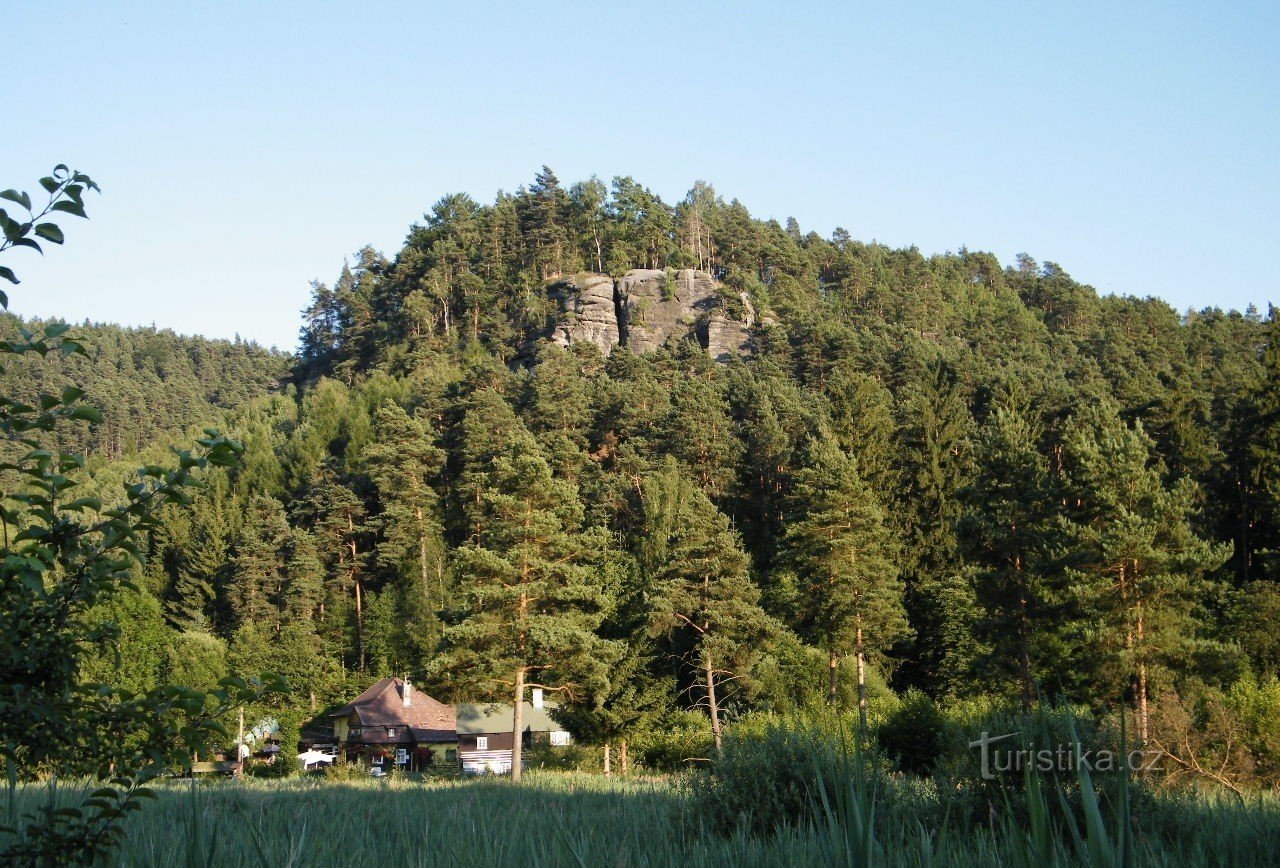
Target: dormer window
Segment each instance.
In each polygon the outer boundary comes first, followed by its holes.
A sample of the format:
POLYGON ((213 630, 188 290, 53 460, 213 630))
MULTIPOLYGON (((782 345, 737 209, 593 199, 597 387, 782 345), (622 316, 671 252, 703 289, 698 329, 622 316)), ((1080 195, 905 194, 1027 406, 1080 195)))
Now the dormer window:
POLYGON ((388 729, 388 737, 393 738, 397 737, 396 736, 397 729, 393 727, 388 729))

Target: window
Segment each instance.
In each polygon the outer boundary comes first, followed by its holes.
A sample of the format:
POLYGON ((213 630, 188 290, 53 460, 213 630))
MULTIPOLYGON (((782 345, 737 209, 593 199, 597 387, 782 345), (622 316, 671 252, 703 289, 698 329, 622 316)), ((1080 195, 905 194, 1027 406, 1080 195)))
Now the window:
POLYGON ((396 738, 396 730, 394 727, 388 729, 388 738, 396 738))
POLYGON ((458 758, 458 754, 457 750, 449 747, 446 751, 446 761, 451 762, 456 762, 458 758))
POLYGON ((404 748, 399 748, 396 752, 396 765, 404 765, 408 763, 408 750, 404 748))
POLYGON ((478 736, 476 739, 476 750, 488 750, 488 736, 478 736))
POLYGON ((568 746, 570 743, 570 734, 566 731, 552 731, 550 734, 550 744, 553 746, 568 746))

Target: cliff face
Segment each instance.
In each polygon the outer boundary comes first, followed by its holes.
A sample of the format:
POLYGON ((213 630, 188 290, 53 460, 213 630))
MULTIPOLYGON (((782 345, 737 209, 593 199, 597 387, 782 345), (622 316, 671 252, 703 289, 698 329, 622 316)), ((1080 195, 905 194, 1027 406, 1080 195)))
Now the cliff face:
POLYGON ((554 342, 566 347, 576 343, 594 343, 607 356, 620 341, 620 330, 615 298, 614 280, 606 275, 586 274, 572 280, 553 284, 551 294, 560 302, 560 313, 551 337, 554 342))
POLYGON ((752 353, 750 328, 754 323, 754 310, 744 293, 741 299, 745 314, 731 315, 725 306, 716 281, 707 273, 686 268, 672 276, 660 270, 635 269, 616 280, 602 274, 583 274, 552 285, 549 290, 561 308, 550 337, 562 346, 585 342, 597 345, 606 356, 619 344, 634 354, 643 354, 662 346, 670 337, 693 334, 716 360, 723 362, 752 353))

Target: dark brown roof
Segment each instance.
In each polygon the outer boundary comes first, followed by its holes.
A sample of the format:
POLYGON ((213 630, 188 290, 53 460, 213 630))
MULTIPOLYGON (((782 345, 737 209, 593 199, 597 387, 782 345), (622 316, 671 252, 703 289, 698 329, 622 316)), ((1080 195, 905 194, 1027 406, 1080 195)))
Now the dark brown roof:
MULTIPOLYGON (((354 714, 362 727, 404 727, 427 733, 453 733, 456 728, 456 719, 453 707, 439 702, 415 689, 410 689, 410 705, 406 707, 403 701, 404 682, 399 679, 383 678, 366 690, 352 702, 329 715, 331 717, 348 717, 354 714)), ((418 741, 437 740, 428 738, 417 738, 418 741)), ((398 729, 396 741, 400 741, 398 729)))
POLYGON ((459 741, 456 732, 449 730, 439 730, 400 726, 376 726, 363 729, 359 735, 350 736, 348 742, 352 744, 408 744, 451 743, 459 741), (389 733, 392 729, 396 730, 394 737, 389 733))

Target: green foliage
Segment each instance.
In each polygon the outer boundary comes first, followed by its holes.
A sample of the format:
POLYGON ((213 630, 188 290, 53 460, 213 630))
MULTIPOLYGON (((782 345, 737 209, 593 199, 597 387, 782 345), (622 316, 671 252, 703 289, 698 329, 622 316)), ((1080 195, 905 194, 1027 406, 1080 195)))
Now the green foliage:
POLYGON ((695 813, 718 832, 726 835, 745 829, 756 835, 770 835, 785 827, 811 826, 821 813, 823 801, 834 799, 834 792, 819 794, 823 786, 839 786, 843 764, 840 744, 828 733, 792 721, 790 725, 772 722, 761 734, 730 734, 716 755, 709 772, 692 778, 690 782, 695 813))
MULTIPOLYGON (((43 253, 41 245, 33 236, 48 242, 61 245, 64 241, 64 234, 57 224, 43 219, 57 213, 64 213, 87 219, 83 199, 86 190, 100 192, 100 188, 88 175, 70 170, 65 164, 57 164, 49 176, 41 178, 39 183, 48 196, 47 202, 37 211, 29 194, 12 189, 0 191, 0 198, 16 204, 26 212, 25 219, 11 217, 5 209, 0 208, 0 230, 3 234, 0 244, 0 254, 12 248, 25 247, 43 253)), ((20 283, 10 267, 0 267, 0 277, 15 285, 20 283)), ((0 307, 8 308, 8 296, 0 291, 0 307)))
POLYGON ((923 776, 931 774, 941 757, 945 746, 946 719, 933 700, 918 690, 911 690, 904 696, 900 705, 876 731, 876 741, 885 754, 895 760, 899 769, 923 776))
MULTIPOLYGON (((171 503, 138 541, 150 561, 136 583, 164 608, 168 667, 153 676, 155 609, 138 595, 137 623, 102 609, 140 649, 137 683, 200 682, 277 666, 297 681, 286 710, 309 712, 352 697, 380 675, 408 673, 441 700, 515 694, 509 650, 517 644, 494 613, 526 553, 544 582, 583 596, 550 604, 538 643, 577 648, 528 678, 572 690, 561 710, 583 743, 649 743, 666 766, 708 755, 705 707, 726 727, 754 712, 808 708, 836 682, 837 699, 851 704, 860 614, 874 723, 908 687, 966 708, 1019 692, 1029 707, 1038 691, 1104 708, 1149 696, 1151 738, 1172 747, 1183 739, 1230 764, 1225 780, 1247 784, 1257 763, 1223 732, 1242 732, 1226 697, 1247 671, 1266 681, 1280 661, 1269 614, 1277 607, 1276 325, 1250 313, 1177 313, 1155 299, 1100 298, 1057 265, 1024 257, 1007 269, 986 252, 925 255, 760 218, 701 183, 674 207, 630 177, 565 185, 545 166, 526 187, 484 203, 463 193, 440 198, 391 257, 361 249, 313 295, 291 384, 274 386, 283 358, 246 345, 185 340, 163 332, 86 327, 94 353, 53 353, 0 377, 0 390, 31 408, 75 385, 105 405, 100 426, 56 425, 41 446, 89 453, 78 495, 112 501, 132 453, 154 465, 187 424, 214 418, 244 448, 242 468, 213 468, 189 506, 171 503), (722 311, 755 310, 752 357, 719 366, 692 340, 640 355, 581 342, 565 350, 545 340, 564 299, 553 283, 582 268, 620 276, 631 268, 696 268, 715 278, 722 311), (1139 563, 1143 634, 1138 642, 1136 597, 1119 593, 1117 563, 1139 563), (702 736, 664 720, 701 721, 702 736)), ((5 320, 0 338, 37 341, 46 324, 5 320)), ((111 671, 111 654, 94 650, 80 673, 111 671)), ((953 724, 941 765, 962 763, 953 724)))
MULTIPOLYGON (((20 864, 59 864, 96 861, 120 842, 121 820, 151 794, 143 785, 222 733, 217 717, 263 690, 240 679, 226 680, 207 694, 192 689, 151 683, 164 641, 157 634, 160 607, 133 583, 141 556, 140 537, 158 526, 160 511, 168 504, 187 505, 204 471, 236 465, 241 446, 209 429, 192 450, 175 449, 176 467, 144 465, 114 503, 83 494, 84 458, 49 448, 49 440, 63 427, 102 420, 99 411, 81 402, 85 391, 72 385, 28 404, 7 395, 0 396, 0 434, 10 458, 0 468, 8 475, 0 509, 4 533, 0 562, 0 673, 0 714, 8 721, 0 745, 6 768, 9 799, 0 834, 0 858, 20 864), (87 776, 100 786, 58 810, 19 812, 13 797, 19 781, 46 775, 87 776), (88 653, 92 645, 122 639, 122 620, 130 631, 119 651, 131 654, 132 684, 86 683, 84 677, 121 675, 119 660, 107 667, 88 653)), ((84 345, 69 335, 66 324, 48 324, 36 333, 19 326, 19 338, 0 342, 6 370, 18 369, 28 356, 87 354, 84 345)), ((87 177, 60 166, 41 182, 52 198, 41 215, 59 210, 83 217, 82 189, 98 189, 87 177)), ((31 224, 17 224, 0 211, 6 240, 0 250, 13 246, 40 247, 26 236, 31 224)), ((62 235, 49 224, 36 224, 36 235, 60 243, 62 235)), ((31 209, 27 196, 5 191, 3 197, 31 209)))

